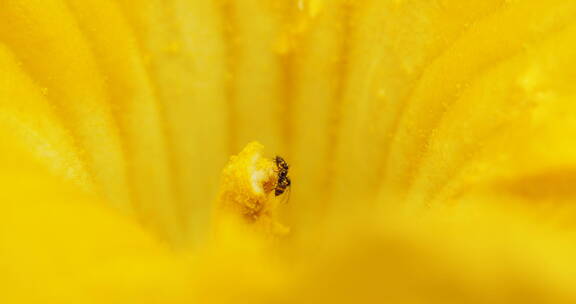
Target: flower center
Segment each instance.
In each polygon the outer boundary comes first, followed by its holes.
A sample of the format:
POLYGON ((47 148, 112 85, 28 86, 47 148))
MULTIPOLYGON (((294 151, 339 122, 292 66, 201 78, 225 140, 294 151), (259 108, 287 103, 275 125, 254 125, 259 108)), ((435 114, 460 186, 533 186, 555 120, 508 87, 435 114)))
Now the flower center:
POLYGON ((277 208, 279 201, 276 194, 279 184, 279 172, 276 160, 263 157, 262 152, 264 148, 260 143, 252 142, 245 147, 238 155, 232 156, 223 171, 222 180, 220 187, 220 194, 218 199, 217 212, 218 219, 226 218, 240 221, 268 235, 279 236, 287 233, 289 229, 277 222, 277 208))

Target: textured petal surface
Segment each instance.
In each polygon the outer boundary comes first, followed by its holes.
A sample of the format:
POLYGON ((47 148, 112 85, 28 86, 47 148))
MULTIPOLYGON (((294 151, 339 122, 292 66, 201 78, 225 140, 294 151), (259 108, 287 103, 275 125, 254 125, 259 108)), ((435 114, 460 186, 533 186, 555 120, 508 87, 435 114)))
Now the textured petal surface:
MULTIPOLYGON (((381 0, 1 0, 0 5, 0 290, 1 303, 214 303, 369 302, 418 303, 574 303, 574 283, 576 168, 576 92, 573 85, 576 78, 576 3, 568 0, 471 1, 381 0), (253 198, 255 194, 237 185, 253 180, 249 152, 242 162, 229 158, 255 139, 266 147, 266 180, 274 181, 273 155, 282 155, 290 164, 292 183, 290 203, 275 205, 264 230, 275 231, 273 240, 241 223, 214 220, 218 204, 232 196, 253 198), (279 237, 277 222, 290 226, 290 235, 279 237)), ((245 208, 246 200, 233 202, 245 208)))

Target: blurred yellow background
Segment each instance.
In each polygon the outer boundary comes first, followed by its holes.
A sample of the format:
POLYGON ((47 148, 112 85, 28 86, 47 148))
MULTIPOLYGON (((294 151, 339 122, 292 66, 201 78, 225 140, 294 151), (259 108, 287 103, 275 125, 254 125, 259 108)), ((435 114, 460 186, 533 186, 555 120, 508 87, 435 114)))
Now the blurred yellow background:
POLYGON ((576 302, 576 225, 576 86, 576 1, 565 0, 0 0, 0 303, 572 303, 576 302), (229 159, 252 141, 260 141, 263 160, 280 155, 290 163, 291 197, 256 223, 219 221, 219 203, 254 197, 243 189, 255 171, 244 162, 256 154, 239 155, 241 167, 230 167, 229 159))

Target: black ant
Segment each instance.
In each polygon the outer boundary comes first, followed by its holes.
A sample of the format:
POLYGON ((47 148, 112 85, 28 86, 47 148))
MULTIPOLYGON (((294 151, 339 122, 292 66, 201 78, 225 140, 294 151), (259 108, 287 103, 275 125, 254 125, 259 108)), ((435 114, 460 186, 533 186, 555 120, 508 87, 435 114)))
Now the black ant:
POLYGON ((288 164, 282 157, 276 155, 275 159, 276 167, 277 165, 278 178, 275 190, 275 196, 279 196, 283 194, 288 188, 291 184, 291 180, 288 176, 289 165, 288 164))

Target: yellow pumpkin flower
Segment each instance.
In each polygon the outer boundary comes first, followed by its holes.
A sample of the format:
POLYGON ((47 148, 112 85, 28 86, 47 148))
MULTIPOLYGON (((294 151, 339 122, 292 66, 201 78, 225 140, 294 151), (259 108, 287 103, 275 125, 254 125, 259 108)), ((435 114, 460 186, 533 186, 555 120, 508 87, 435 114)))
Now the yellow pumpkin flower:
POLYGON ((569 0, 438 0, 1 0, 0 9, 0 303, 532 303, 575 303, 575 257, 576 137, 576 2, 569 0), (286 181, 274 156, 286 159, 292 186, 275 191, 286 181))

